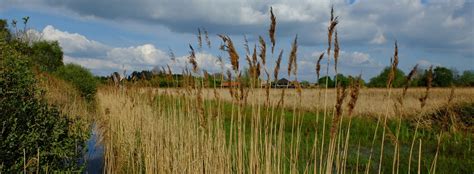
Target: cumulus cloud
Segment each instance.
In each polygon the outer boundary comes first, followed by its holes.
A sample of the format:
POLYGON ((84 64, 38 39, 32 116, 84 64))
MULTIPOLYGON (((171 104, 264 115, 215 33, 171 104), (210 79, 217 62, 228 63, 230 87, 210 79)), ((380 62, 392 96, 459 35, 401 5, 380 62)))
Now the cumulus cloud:
POLYGON ((49 40, 58 41, 63 49, 64 53, 69 55, 82 56, 95 56, 100 55, 110 49, 110 47, 99 42, 87 39, 86 37, 77 33, 71 33, 59 30, 50 25, 48 25, 42 30, 41 35, 42 39, 49 40))
POLYGON ((359 51, 352 52, 348 52, 342 51, 340 60, 343 65, 359 67, 381 67, 382 65, 378 62, 376 60, 372 59, 368 53, 358 52, 359 51))
MULTIPOLYGON (((57 29, 52 26, 48 25, 40 32, 33 30, 29 30, 29 35, 37 40, 40 39, 53 41, 57 40, 63 49, 65 55, 63 59, 65 63, 73 63, 81 65, 97 73, 110 73, 114 71, 119 71, 124 69, 128 71, 152 69, 154 67, 163 67, 169 65, 174 72, 181 72, 189 61, 188 55, 178 56, 175 61, 172 61, 167 52, 155 47, 153 44, 145 44, 136 46, 124 47, 113 47, 90 39, 78 33, 71 33, 57 29)), ((221 71, 221 62, 219 62, 217 57, 209 53, 203 52, 198 52, 196 55, 196 60, 200 69, 206 70, 210 72, 217 72, 221 71)), ((227 64, 223 64, 225 69, 231 66, 227 64)))
POLYGON ((261 28, 269 23, 268 15, 269 7, 273 7, 278 20, 277 35, 282 36, 293 36, 298 33, 301 37, 301 44, 312 45, 325 43, 325 36, 330 6, 334 5, 337 15, 341 17, 338 30, 341 35, 341 40, 348 44, 372 43, 381 44, 388 40, 398 40, 411 46, 416 46, 426 50, 443 52, 450 51, 470 56, 474 55, 474 33, 474 19, 472 17, 473 2, 466 0, 437 1, 389 0, 385 1, 375 0, 357 0, 350 4, 347 0, 323 1, 304 0, 296 2, 288 0, 264 1, 243 0, 231 0, 227 1, 215 0, 173 1, 156 1, 142 0, 113 2, 101 0, 5 0, 5 5, 17 7, 34 8, 31 4, 45 8, 51 8, 70 11, 83 17, 96 18, 119 22, 124 21, 135 21, 141 23, 163 25, 176 32, 194 33, 196 27, 205 26, 211 33, 260 34, 267 29, 261 28))

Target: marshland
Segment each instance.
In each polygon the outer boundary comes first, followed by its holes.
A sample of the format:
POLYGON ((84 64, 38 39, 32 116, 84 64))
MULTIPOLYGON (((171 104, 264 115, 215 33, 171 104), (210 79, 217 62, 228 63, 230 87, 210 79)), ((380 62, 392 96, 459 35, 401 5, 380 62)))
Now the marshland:
POLYGON ((225 30, 214 36, 205 27, 197 26, 190 43, 184 43, 187 55, 177 58, 171 47, 166 54, 168 64, 151 69, 129 69, 123 64, 119 70, 103 75, 93 73, 84 65, 64 62, 70 59, 63 43, 39 37, 28 26, 30 17, 0 21, 1 91, 1 114, 0 173, 37 173, 70 172, 103 173, 470 173, 474 172, 474 70, 467 70, 462 73, 441 65, 412 64, 406 73, 398 66, 407 64, 401 56, 406 55, 400 47, 404 40, 393 40, 388 46, 391 52, 385 56, 387 64, 374 76, 368 78, 362 73, 344 75, 343 40, 343 28, 345 12, 339 10, 337 5, 329 5, 324 23, 322 50, 311 57, 312 74, 301 75, 299 70, 310 61, 299 62, 301 49, 308 49, 301 43, 301 33, 293 33, 291 39, 278 39, 280 24, 277 5, 265 9, 265 25, 259 26, 266 32, 249 38, 244 34, 226 34, 225 30), (202 54, 218 53, 215 62, 218 68, 208 69, 209 65, 202 60, 202 54))

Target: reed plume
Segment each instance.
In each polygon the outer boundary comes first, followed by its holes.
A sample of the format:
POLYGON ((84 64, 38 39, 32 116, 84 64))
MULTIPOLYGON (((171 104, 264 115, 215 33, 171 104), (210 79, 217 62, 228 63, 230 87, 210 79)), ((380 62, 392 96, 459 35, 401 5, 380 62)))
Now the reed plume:
POLYGON ((395 46, 394 55, 392 59, 391 57, 391 67, 387 83, 387 88, 391 88, 393 84, 393 81, 395 77, 396 71, 397 73, 398 59, 398 48, 397 41, 395 41, 395 46))
POLYGON ((224 44, 224 45, 221 46, 221 50, 226 51, 229 55, 229 57, 231 61, 232 69, 236 72, 238 72, 239 68, 239 56, 236 50, 232 41, 229 36, 223 35, 217 35, 223 40, 224 44))
POLYGON ((432 87, 432 78, 433 70, 432 72, 432 67, 431 65, 427 73, 427 77, 426 81, 427 85, 425 93, 423 97, 419 98, 420 104, 422 109, 426 104, 426 100, 428 99, 429 95, 430 88, 432 87))
POLYGON ((278 57, 276 61, 276 65, 274 71, 274 76, 275 84, 278 80, 278 78, 280 66, 282 58, 283 53, 283 49, 281 49, 281 50, 278 57))
POLYGON ((337 74, 338 70, 337 72, 337 68, 339 55, 339 50, 340 50, 338 38, 338 33, 336 29, 335 34, 335 36, 334 41, 335 39, 334 48, 334 58, 335 64, 334 66, 336 74, 337 74))
POLYGON ((348 110, 348 115, 351 116, 355 107, 359 94, 361 85, 360 78, 361 80, 361 76, 360 74, 357 78, 353 79, 351 77, 350 92, 350 100, 348 104, 347 105, 349 109, 348 110))
POLYGON ((337 90, 336 98, 337 98, 336 104, 335 108, 336 112, 335 116, 333 117, 332 124, 330 132, 330 135, 331 139, 334 138, 335 134, 337 133, 339 122, 341 118, 342 114, 342 108, 343 102, 347 94, 346 89, 346 88, 342 86, 340 82, 339 82, 336 90, 337 90))
POLYGON ((334 9, 332 6, 331 11, 331 15, 328 28, 328 47, 327 52, 329 57, 330 53, 332 41, 332 36, 334 32, 335 28, 339 21, 338 20, 338 16, 334 17, 334 9))
POLYGON ((199 48, 201 49, 202 47, 202 33, 200 28, 198 28, 198 36, 197 34, 199 48))
POLYGON ((316 80, 318 81, 320 77, 321 63, 322 60, 324 56, 324 52, 322 52, 319 57, 317 61, 316 68, 317 78, 316 80))
POLYGON ((269 30, 269 36, 272 43, 272 54, 274 51, 275 44, 276 42, 275 38, 276 24, 276 18, 273 12, 273 10, 271 6, 270 8, 270 16, 271 22, 269 30))
POLYGON ((297 57, 297 49, 298 45, 297 44, 297 40, 298 36, 296 34, 294 41, 292 45, 292 48, 289 57, 288 76, 290 76, 292 72, 295 76, 296 75, 297 69, 296 59, 297 57))
POLYGON ((402 100, 405 97, 409 86, 413 78, 416 74, 418 68, 418 64, 417 63, 409 73, 407 77, 406 76, 406 81, 402 95, 402 100))
POLYGON ((259 56, 264 66, 266 63, 266 45, 265 41, 262 36, 259 36, 260 49, 260 53, 259 56))
POLYGON ((208 48, 211 48, 211 42, 209 37, 208 32, 205 28, 204 31, 206 41, 208 48))
POLYGON ((195 51, 191 44, 189 44, 190 52, 189 52, 190 54, 188 58, 189 59, 189 63, 193 66, 193 72, 196 73, 198 72, 198 64, 197 66, 195 51))

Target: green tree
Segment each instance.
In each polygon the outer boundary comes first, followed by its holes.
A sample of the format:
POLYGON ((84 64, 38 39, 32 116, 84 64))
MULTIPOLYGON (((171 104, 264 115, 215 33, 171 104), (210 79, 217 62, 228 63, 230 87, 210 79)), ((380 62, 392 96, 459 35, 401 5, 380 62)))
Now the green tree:
POLYGON ((33 43, 32 47, 33 53, 33 61, 39 66, 41 70, 52 72, 54 71, 61 66, 63 66, 63 53, 59 44, 57 41, 50 42, 48 41, 41 41, 33 43))
POLYGON ((326 87, 326 79, 327 81, 328 88, 333 88, 334 86, 334 82, 331 78, 327 76, 322 76, 324 77, 321 77, 318 81, 319 86, 322 88, 326 87))
POLYGON ((450 69, 443 67, 437 66, 433 71, 433 86, 440 87, 446 87, 450 86, 453 82, 454 80, 453 73, 450 69))
POLYGON ((341 86, 346 87, 348 87, 350 82, 349 78, 346 77, 342 74, 337 74, 335 78, 336 80, 337 78, 337 83, 339 84, 340 82, 341 86))
MULTIPOLYGON (((391 68, 390 67, 386 67, 378 76, 371 78, 368 84, 369 87, 386 87, 387 85, 388 77, 391 70, 391 68)), ((401 70, 397 68, 392 85, 392 87, 396 88, 398 87, 402 87, 405 81, 405 73, 401 70)))
POLYGON ((474 71, 470 70, 471 71, 468 70, 464 71, 462 75, 460 77, 458 83, 461 86, 466 86, 473 87, 474 85, 474 71))
POLYGON ((95 96, 97 85, 97 81, 90 71, 83 67, 79 65, 73 64, 67 64, 67 65, 60 67, 55 73, 57 76, 69 82, 70 82, 80 91, 82 96, 86 98, 88 101, 92 100, 95 96))
POLYGON ((0 42, 6 42, 10 40, 11 36, 11 35, 8 29, 8 24, 7 20, 1 19, 0 20, 0 42))
MULTIPOLYGON (((85 150, 85 139, 70 131, 69 126, 76 124, 66 116, 61 114, 58 109, 49 106, 42 98, 40 90, 36 86, 34 74, 30 69, 29 59, 23 54, 17 51, 10 46, 0 43, 0 120, 2 127, 0 134, 0 159, 2 166, 0 169, 0 173, 19 173, 23 171, 24 164, 36 158, 39 152, 41 163, 40 168, 42 173, 48 171, 63 170, 78 170, 80 167, 78 162, 82 157, 85 150)), ((27 167, 28 174, 33 172, 28 167, 27 167)), ((33 165, 35 171, 37 165, 33 165)))

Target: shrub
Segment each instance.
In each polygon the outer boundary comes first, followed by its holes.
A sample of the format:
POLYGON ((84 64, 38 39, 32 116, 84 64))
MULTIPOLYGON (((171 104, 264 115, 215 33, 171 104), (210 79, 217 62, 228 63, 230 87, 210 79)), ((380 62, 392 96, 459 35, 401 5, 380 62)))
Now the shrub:
POLYGON ((57 76, 65 80, 70 82, 80 91, 82 96, 86 98, 87 100, 91 101, 95 96, 97 85, 97 79, 93 76, 91 72, 85 68, 75 64, 67 64, 67 65, 60 67, 55 73, 57 76))
POLYGON ((33 55, 32 57, 35 64, 38 65, 41 70, 51 72, 55 71, 59 67, 63 66, 63 60, 62 62, 63 53, 59 44, 57 41, 50 42, 48 41, 41 41, 33 43, 32 47, 33 55))
POLYGON ((0 172, 13 173, 18 173, 24 170, 24 163, 27 163, 27 170, 31 169, 36 170, 37 166, 44 172, 46 170, 52 171, 57 170, 76 170, 80 168, 78 161, 80 160, 84 151, 84 139, 71 132, 68 127, 75 123, 62 114, 54 107, 50 107, 42 98, 39 91, 36 86, 35 76, 30 69, 27 58, 7 45, 0 45, 0 57, 3 57, 0 61, 0 124, 2 124, 0 140, 0 162, 2 165, 0 172), (40 159, 38 164, 37 156, 40 159))

